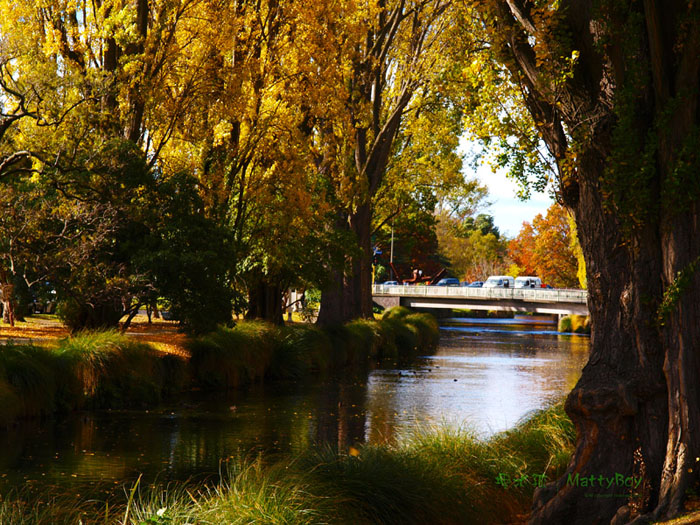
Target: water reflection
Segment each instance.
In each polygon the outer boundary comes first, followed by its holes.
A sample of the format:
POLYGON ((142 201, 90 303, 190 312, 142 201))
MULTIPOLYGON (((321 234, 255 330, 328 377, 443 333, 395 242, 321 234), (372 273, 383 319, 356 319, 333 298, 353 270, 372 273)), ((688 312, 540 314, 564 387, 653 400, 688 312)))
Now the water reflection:
POLYGON ((573 388, 588 357, 588 338, 574 336, 558 336, 550 332, 526 332, 518 331, 500 332, 462 331, 444 337, 437 355, 427 358, 414 369, 402 370, 378 370, 371 374, 368 385, 368 437, 370 441, 392 441, 408 434, 417 426, 443 424, 468 427, 484 438, 511 427, 530 412, 562 397, 573 388))
POLYGON ((393 442, 422 425, 440 423, 468 426, 485 437, 511 426, 529 412, 568 392, 577 380, 588 355, 588 338, 516 330, 501 334, 468 329, 445 331, 438 353, 405 368, 389 362, 361 378, 329 379, 309 384, 290 384, 229 396, 193 396, 179 404, 151 412, 106 412, 78 414, 53 422, 22 425, 0 435, 0 490, 23 486, 43 488, 59 485, 73 491, 108 491, 143 474, 145 483, 217 475, 222 459, 264 451, 269 454, 301 450, 316 444, 326 444, 344 450, 357 442, 393 442))

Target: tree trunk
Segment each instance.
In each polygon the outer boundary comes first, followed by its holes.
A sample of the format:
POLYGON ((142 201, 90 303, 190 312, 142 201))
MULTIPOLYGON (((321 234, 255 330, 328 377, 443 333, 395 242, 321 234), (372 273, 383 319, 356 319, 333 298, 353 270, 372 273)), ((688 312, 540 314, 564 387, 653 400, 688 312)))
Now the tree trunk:
POLYGON ((279 283, 271 283, 261 276, 254 285, 249 289, 249 304, 248 311, 246 315, 246 319, 260 319, 265 320, 277 325, 283 325, 283 300, 282 302, 283 291, 279 283))
POLYGON ((497 0, 480 5, 502 59, 523 89, 524 101, 559 168, 561 200, 574 212, 587 270, 592 331, 590 359, 565 405, 579 435, 576 449, 564 477, 536 492, 531 524, 639 523, 672 517, 681 510, 687 487, 696 480, 700 459, 700 361, 698 345, 700 335, 700 220, 697 203, 700 198, 700 48, 699 5, 688 2, 561 2, 557 28, 542 28, 554 41, 548 57, 531 44, 544 45, 536 24, 542 21, 530 12, 530 4, 519 0, 497 0), (557 66, 547 60, 571 54, 577 58, 572 78, 558 85, 550 76, 557 66), (616 476, 635 479, 633 488, 616 485, 616 476), (613 479, 611 486, 599 486, 604 477, 613 479))
POLYGON ((324 326, 341 324, 355 318, 373 318, 371 281, 372 250, 371 241, 371 205, 363 204, 352 214, 348 218, 347 222, 357 241, 357 251, 349 256, 348 266, 349 271, 334 270, 330 284, 322 290, 321 305, 317 323, 324 326))
POLYGON ((631 242, 621 235, 621 225, 611 213, 607 212, 600 192, 600 181, 605 162, 596 150, 581 158, 579 166, 580 193, 575 212, 588 272, 589 302, 592 329, 590 358, 578 383, 567 399, 566 410, 576 426, 578 435, 577 448, 567 471, 560 480, 536 492, 531 523, 541 524, 582 524, 609 523, 622 505, 621 522, 626 523, 631 515, 646 511, 658 497, 667 433, 667 389, 663 374, 664 354, 655 318, 654 297, 659 298, 661 291, 662 241, 656 229, 647 229, 631 242), (577 478, 614 478, 616 474, 643 478, 636 491, 629 491, 624 487, 578 487, 572 482, 577 478), (619 495, 626 492, 630 493, 629 499, 619 495))
POLYGON ((10 284, 0 285, 0 295, 2 298, 2 303, 3 307, 2 312, 2 316, 3 322, 8 324, 13 328, 15 325, 15 318, 14 289, 14 285, 10 284))

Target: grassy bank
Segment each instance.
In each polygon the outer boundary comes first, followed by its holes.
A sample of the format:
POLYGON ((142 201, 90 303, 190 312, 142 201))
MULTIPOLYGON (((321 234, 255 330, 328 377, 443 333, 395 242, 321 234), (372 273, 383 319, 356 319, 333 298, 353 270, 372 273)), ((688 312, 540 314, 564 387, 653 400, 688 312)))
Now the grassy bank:
POLYGON ((588 316, 580 315, 568 315, 560 318, 558 325, 558 332, 567 333, 581 333, 590 334, 591 330, 590 323, 590 319, 588 316))
MULTIPOLYGON (((469 523, 482 524, 512 522, 528 510, 537 476, 552 480, 561 474, 573 449, 574 429, 560 405, 538 413, 516 428, 484 442, 462 430, 434 429, 420 432, 407 442, 396 446, 367 446, 350 450, 312 449, 301 455, 270 464, 262 458, 230 460, 220 482, 213 486, 174 483, 156 490, 135 486, 117 507, 87 509, 86 502, 57 500, 42 509, 46 515, 66 516, 65 522, 102 523, 138 524, 273 523, 434 524, 469 523)), ((6 500, 0 508, 0 523, 39 523, 34 517, 38 511, 35 504, 6 500)))
POLYGON ((354 321, 346 325, 322 330, 312 325, 297 325, 278 327, 263 322, 243 322, 232 328, 223 328, 187 343, 189 358, 158 352, 153 346, 113 332, 86 333, 59 341, 57 345, 41 346, 8 344, 0 347, 0 425, 10 425, 15 419, 47 416, 57 412, 88 408, 151 407, 164 398, 191 388, 216 390, 237 389, 265 381, 301 378, 308 375, 350 368, 362 368, 381 358, 410 359, 418 353, 429 352, 436 347, 439 335, 437 323, 431 316, 398 308, 387 311, 380 321, 354 321))

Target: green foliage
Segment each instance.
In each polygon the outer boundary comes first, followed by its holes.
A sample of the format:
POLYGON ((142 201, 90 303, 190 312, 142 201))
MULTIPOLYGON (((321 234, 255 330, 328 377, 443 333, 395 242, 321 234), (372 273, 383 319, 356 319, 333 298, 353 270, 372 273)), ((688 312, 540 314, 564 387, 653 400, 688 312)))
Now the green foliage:
POLYGON ((41 416, 88 407, 111 408, 154 405, 167 395, 173 395, 193 385, 218 390, 243 388, 266 379, 300 379, 312 373, 325 373, 333 369, 364 368, 372 361, 387 357, 412 358, 418 351, 431 352, 439 335, 437 323, 430 315, 399 310, 380 322, 366 320, 323 329, 313 326, 278 327, 264 322, 251 321, 241 322, 233 328, 219 327, 216 331, 189 341, 187 345, 191 355, 189 361, 176 356, 159 354, 153 347, 113 331, 82 332, 61 341, 55 349, 26 345, 5 345, 0 354, 0 424, 8 424, 18 418, 41 416))
POLYGON ((235 261, 229 233, 214 221, 201 213, 203 203, 196 190, 196 180, 184 174, 179 174, 159 183, 154 208, 158 213, 153 222, 154 226, 145 240, 145 248, 138 251, 136 255, 139 263, 152 277, 155 294, 165 299, 174 318, 179 320, 184 330, 191 334, 202 334, 213 330, 220 324, 231 322, 234 293, 230 280, 235 261))
POLYGON ((26 345, 4 345, 0 352, 0 380, 5 384, 1 391, 7 401, 15 400, 18 404, 13 408, 5 409, 7 417, 13 416, 32 417, 50 415, 56 409, 56 387, 57 380, 60 376, 57 372, 57 359, 43 348, 26 345))
POLYGON ((190 341, 187 346, 191 355, 190 362, 195 380, 204 387, 218 389, 233 389, 242 387, 254 382, 262 380, 271 364, 278 338, 277 330, 273 325, 262 322, 253 321, 239 323, 233 328, 220 327, 211 333, 190 341))
POLYGON ((439 218, 439 222, 437 230, 441 254, 447 260, 450 273, 463 279, 472 280, 484 280, 485 276, 505 273, 506 240, 502 238, 498 229, 494 224, 492 216, 485 214, 479 214, 476 218, 469 216, 460 221, 443 213, 439 218))
POLYGON ((365 320, 356 320, 348 323, 344 327, 352 341, 352 345, 361 348, 366 358, 373 359, 377 358, 382 342, 382 336, 379 323, 375 321, 365 320))
POLYGON ((558 332, 563 333, 585 333, 590 334, 591 330, 590 323, 590 319, 588 316, 578 315, 568 315, 561 318, 558 323, 558 332))
POLYGON ((412 313, 409 308, 401 306, 396 306, 386 310, 385 311, 382 316, 382 320, 402 319, 412 313))
POLYGON ((700 195, 700 180, 697 175, 700 171, 700 155, 698 147, 700 143, 700 127, 694 125, 684 139, 669 175, 663 179, 661 194, 661 200, 666 210, 673 210, 676 215, 688 211, 690 205, 696 201, 700 195))
POLYGON ((407 309, 395 308, 387 312, 381 321, 357 320, 344 325, 319 328, 312 326, 296 326, 276 327, 267 323, 255 321, 240 322, 233 328, 220 327, 214 332, 191 340, 186 346, 191 354, 190 362, 194 379, 201 386, 212 389, 229 389, 242 388, 265 379, 297 379, 313 372, 324 373, 332 369, 364 368, 373 360, 389 357, 412 358, 418 351, 431 352, 435 347, 440 334, 437 323, 429 314, 413 314, 407 309))
POLYGON ((438 462, 424 461, 420 454, 410 448, 395 448, 366 446, 361 449, 359 456, 351 456, 329 449, 308 452, 307 456, 298 460, 304 470, 312 470, 316 482, 323 486, 328 486, 332 495, 340 501, 346 501, 350 503, 344 511, 353 513, 344 517, 356 523, 401 523, 412 524, 461 521, 467 515, 462 480, 455 476, 447 476, 438 462))
POLYGON ((0 411, 0 424, 8 424, 19 418, 45 416, 60 412, 92 407, 113 408, 140 406, 151 406, 159 401, 165 393, 179 392, 190 383, 185 361, 178 357, 161 355, 148 345, 137 342, 115 332, 86 332, 61 341, 56 349, 26 345, 4 345, 0 354, 0 399, 7 402, 0 411))
POLYGON ((326 332, 312 325, 294 325, 283 328, 280 333, 281 340, 275 348, 275 353, 270 366, 269 376, 274 379, 297 379, 302 378, 313 372, 322 372, 329 369, 333 350, 331 340, 326 332))
POLYGON ((437 321, 433 315, 418 313, 416 314, 407 315, 404 320, 407 324, 412 325, 417 329, 419 340, 417 346, 423 350, 431 350, 437 348, 439 341, 439 326, 437 321))
POLYGON ((682 296, 692 284, 695 275, 699 268, 700 264, 700 256, 689 264, 681 271, 678 272, 674 280, 666 290, 665 290, 662 301, 657 310, 657 322, 659 326, 663 326, 667 321, 670 315, 676 307, 682 296))
POLYGON ((161 356, 149 345, 137 342, 113 331, 82 332, 73 337, 62 341, 54 353, 70 363, 70 378, 77 380, 78 398, 73 401, 73 405, 111 408, 122 406, 150 406, 159 401, 166 381, 173 381, 164 373, 161 356))

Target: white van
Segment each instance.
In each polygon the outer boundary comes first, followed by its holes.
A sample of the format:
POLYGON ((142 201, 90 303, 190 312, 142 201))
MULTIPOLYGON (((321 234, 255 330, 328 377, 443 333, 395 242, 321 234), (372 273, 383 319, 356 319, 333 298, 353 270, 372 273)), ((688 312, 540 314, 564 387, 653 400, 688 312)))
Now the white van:
POLYGON ((529 276, 520 276, 515 279, 515 289, 524 288, 542 288, 542 282, 539 277, 529 276))
POLYGON ((484 282, 483 287, 486 288, 513 288, 515 281, 513 277, 509 276, 491 276, 484 282))

